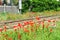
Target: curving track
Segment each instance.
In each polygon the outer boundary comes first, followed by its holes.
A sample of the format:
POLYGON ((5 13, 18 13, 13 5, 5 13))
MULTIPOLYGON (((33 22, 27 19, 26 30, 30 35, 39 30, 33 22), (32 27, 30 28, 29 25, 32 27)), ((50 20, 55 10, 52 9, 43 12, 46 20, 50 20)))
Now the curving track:
MULTIPOLYGON (((17 25, 17 23, 23 23, 23 21, 35 20, 35 17, 31 17, 33 18, 29 18, 21 20, 17 20, 13 21, 13 20, 10 21, 0 22, 0 27, 3 27, 1 26, 7 25, 8 26, 7 29, 12 29, 13 24, 14 25, 17 25)), ((44 19, 46 19, 43 21, 47 21, 48 19, 52 19, 50 20, 55 19, 60 19, 60 15, 53 15, 51 16, 39 16, 39 18, 44 19)))

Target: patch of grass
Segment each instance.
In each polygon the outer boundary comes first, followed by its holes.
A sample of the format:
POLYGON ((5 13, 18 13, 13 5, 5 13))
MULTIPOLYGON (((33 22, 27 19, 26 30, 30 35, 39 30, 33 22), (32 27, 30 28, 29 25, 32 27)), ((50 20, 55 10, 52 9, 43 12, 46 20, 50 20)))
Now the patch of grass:
POLYGON ((39 16, 49 16, 56 15, 60 15, 60 11, 45 11, 43 12, 27 12, 22 14, 14 13, 0 13, 0 21, 4 21, 11 20, 17 20, 29 18, 39 16))

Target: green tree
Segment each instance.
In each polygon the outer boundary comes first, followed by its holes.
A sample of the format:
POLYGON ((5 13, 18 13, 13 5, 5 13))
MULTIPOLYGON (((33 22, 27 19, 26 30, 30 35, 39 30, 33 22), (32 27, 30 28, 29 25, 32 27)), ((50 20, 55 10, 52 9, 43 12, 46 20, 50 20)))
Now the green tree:
POLYGON ((17 5, 18 4, 18 0, 12 0, 14 5, 17 5))

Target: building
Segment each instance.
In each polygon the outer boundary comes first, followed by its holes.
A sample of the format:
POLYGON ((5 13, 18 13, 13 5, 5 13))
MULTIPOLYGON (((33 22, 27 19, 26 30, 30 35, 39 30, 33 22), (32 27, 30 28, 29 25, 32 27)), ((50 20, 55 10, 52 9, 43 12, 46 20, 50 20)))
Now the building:
POLYGON ((0 5, 6 4, 7 5, 11 5, 11 0, 0 0, 0 5))
POLYGON ((4 0, 0 0, 0 5, 2 5, 2 1, 4 0))
POLYGON ((16 5, 18 2, 18 0, 0 0, 0 5, 6 4, 7 5, 16 5))

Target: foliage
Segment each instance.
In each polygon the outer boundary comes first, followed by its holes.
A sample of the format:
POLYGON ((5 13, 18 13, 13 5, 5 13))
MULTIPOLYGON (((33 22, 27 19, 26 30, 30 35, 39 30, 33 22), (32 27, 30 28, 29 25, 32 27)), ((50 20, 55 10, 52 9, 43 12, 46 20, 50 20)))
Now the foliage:
MULTIPOLYGON (((32 6, 31 11, 38 12, 40 12, 46 10, 53 10, 57 11, 58 9, 56 9, 60 7, 60 1, 52 0, 23 0, 22 4, 23 2, 23 11, 28 11, 30 6, 32 6)), ((59 10, 60 10, 60 9, 59 9, 59 10)))
MULTIPOLYGON (((53 19, 54 20, 42 21, 41 19, 40 20, 38 16, 36 17, 36 22, 32 20, 29 21, 24 21, 23 24, 19 23, 13 26, 13 28, 12 29, 10 29, 8 31, 7 26, 5 24, 4 27, 2 29, 0 28, 0 38, 1 40, 60 40, 60 32, 59 31, 60 31, 60 27, 59 26, 60 26, 60 21, 59 22, 56 22, 56 20, 53 19), (52 24, 55 24, 55 25, 52 25, 52 24), (36 22, 38 22, 36 23, 36 22), (59 23, 57 24, 57 23, 59 23), (25 25, 23 26, 23 25, 25 25), (55 26, 55 25, 57 25, 55 26), (5 31, 5 30, 7 30, 5 31), (41 22, 40 22, 41 21, 41 22), (55 23, 56 23, 56 24, 55 23), (44 25, 44 26, 43 25, 44 25)), ((10 26, 11 27, 11 26, 10 26)))
MULTIPOLYGON (((56 11, 60 10, 60 1, 54 0, 22 0, 22 8, 23 6, 22 11, 24 12, 31 11, 35 12, 39 12, 47 10, 55 10, 56 11)), ((18 6, 18 1, 20 0, 12 0, 13 4, 16 6, 18 6)))
POLYGON ((11 13, 5 12, 7 13, 0 13, 0 21, 4 21, 11 20, 18 20, 30 18, 37 16, 49 16, 56 15, 60 15, 60 11, 57 12, 52 10, 53 11, 46 11, 39 13, 41 12, 28 12, 21 14, 15 13, 11 13), (18 15, 18 16, 17 17, 17 15, 18 15))

